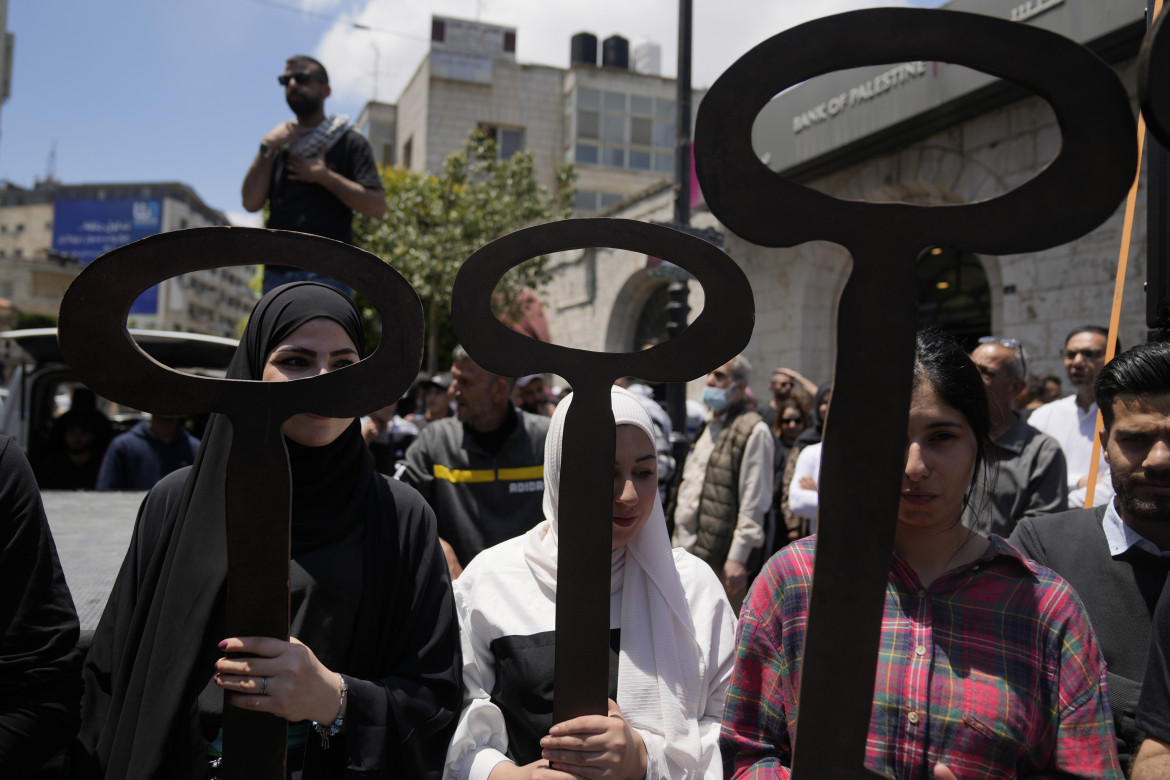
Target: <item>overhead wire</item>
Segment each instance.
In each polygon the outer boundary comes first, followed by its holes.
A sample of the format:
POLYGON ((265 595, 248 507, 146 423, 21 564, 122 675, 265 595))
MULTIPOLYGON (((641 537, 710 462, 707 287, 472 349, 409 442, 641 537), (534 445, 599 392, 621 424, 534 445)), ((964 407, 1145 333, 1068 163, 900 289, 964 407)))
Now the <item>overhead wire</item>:
POLYGON ((356 29, 382 34, 391 35, 416 41, 429 42, 429 38, 399 31, 367 25, 342 16, 315 11, 296 6, 278 2, 274 0, 251 0, 251 2, 313 17, 346 24, 356 29))

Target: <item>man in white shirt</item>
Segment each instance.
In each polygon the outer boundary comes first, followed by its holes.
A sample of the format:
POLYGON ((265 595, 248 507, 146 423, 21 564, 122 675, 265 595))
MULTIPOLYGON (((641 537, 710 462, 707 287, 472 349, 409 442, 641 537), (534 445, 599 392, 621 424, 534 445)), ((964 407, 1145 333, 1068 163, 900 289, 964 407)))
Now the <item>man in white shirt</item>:
POLYGON ((675 524, 673 543, 703 559, 715 569, 734 604, 740 603, 746 591, 749 562, 753 552, 762 547, 764 539, 764 519, 772 500, 774 442, 772 433, 760 415, 747 409, 744 402, 751 366, 745 358, 739 356, 709 374, 702 398, 709 413, 685 463, 675 502, 673 517, 675 524))
MULTIPOLYGON (((1093 384, 1104 363, 1108 330, 1100 326, 1087 325, 1076 329, 1067 338, 1063 355, 1064 363, 1074 394, 1045 405, 1034 411, 1028 419, 1028 424, 1053 438, 1059 443, 1066 460, 1068 484, 1068 506, 1073 507, 1084 506, 1090 471, 1098 408, 1093 392, 1093 384)), ((1113 494, 1108 467, 1102 452, 1098 462, 1098 470, 1093 502, 1097 506, 1108 503, 1113 494)))

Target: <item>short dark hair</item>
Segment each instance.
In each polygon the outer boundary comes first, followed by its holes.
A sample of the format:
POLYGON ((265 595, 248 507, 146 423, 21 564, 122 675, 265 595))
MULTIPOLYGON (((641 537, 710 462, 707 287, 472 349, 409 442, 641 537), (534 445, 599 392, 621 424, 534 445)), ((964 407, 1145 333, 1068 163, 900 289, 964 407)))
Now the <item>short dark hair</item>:
MULTIPOLYGON (((1108 341, 1109 332, 1107 328, 1097 325, 1088 324, 1076 328, 1069 332, 1063 342, 1064 346, 1076 335, 1087 332, 1102 335, 1108 341)), ((1121 343, 1119 337, 1115 342, 1115 354, 1121 352, 1121 343)))
POLYGON ((1111 427, 1114 417, 1114 403, 1117 395, 1170 395, 1170 345, 1162 341, 1136 345, 1129 350, 1116 356, 1099 371, 1094 384, 1094 394, 1103 418, 1105 428, 1111 427))
POLYGON ((315 67, 318 71, 319 80, 324 84, 328 84, 329 80, 327 71, 324 65, 314 58, 304 55, 294 55, 286 60, 286 66, 305 65, 315 67))
POLYGON ((917 333, 914 370, 915 387, 924 381, 929 383, 945 403, 961 413, 972 430, 977 443, 976 458, 977 467, 982 464, 989 450, 991 423, 987 392, 980 373, 968 354, 956 340, 942 332, 934 329, 926 329, 917 333))

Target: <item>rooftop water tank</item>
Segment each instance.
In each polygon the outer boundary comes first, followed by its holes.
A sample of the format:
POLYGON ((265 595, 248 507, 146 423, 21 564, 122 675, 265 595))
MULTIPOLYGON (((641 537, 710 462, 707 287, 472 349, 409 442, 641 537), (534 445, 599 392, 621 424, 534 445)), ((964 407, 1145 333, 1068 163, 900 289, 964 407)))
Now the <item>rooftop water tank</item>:
POLYGON ((613 35, 603 41, 603 53, 602 62, 603 66, 625 70, 629 68, 629 40, 619 35, 613 35))
POLYGON ((577 64, 597 65, 597 48, 598 40, 596 35, 588 32, 579 32, 571 37, 571 48, 570 67, 577 64))
POLYGON ((646 39, 641 39, 634 44, 632 51, 633 69, 636 73, 657 76, 661 76, 661 46, 656 42, 646 39))

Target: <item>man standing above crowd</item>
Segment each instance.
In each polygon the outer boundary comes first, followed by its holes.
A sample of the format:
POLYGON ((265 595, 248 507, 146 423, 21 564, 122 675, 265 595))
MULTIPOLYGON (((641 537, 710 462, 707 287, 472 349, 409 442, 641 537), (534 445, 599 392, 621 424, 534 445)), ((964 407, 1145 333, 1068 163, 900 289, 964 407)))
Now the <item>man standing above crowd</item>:
POLYGON ((451 394, 456 404, 456 417, 438 420, 427 425, 407 451, 403 481, 417 488, 434 510, 438 520, 438 530, 453 578, 480 551, 528 531, 542 519, 544 445, 550 419, 514 408, 510 400, 513 380, 491 373, 474 362, 461 346, 453 351, 451 394))
MULTIPOLYGON (((286 102, 298 119, 280 123, 265 135, 242 184, 243 207, 250 212, 260 211, 267 200, 270 206, 267 228, 301 231, 352 244, 353 211, 378 220, 386 213, 385 196, 369 143, 349 124, 346 115, 325 116, 324 101, 331 93, 327 72, 319 61, 299 54, 289 59, 279 80, 285 91, 286 102)), ((309 279, 324 281, 349 292, 343 285, 314 273, 284 266, 266 265, 264 274, 263 293, 287 282, 309 279)))
POLYGON ((772 500, 774 440, 771 431, 760 415, 745 408, 744 397, 752 368, 744 357, 738 357, 710 373, 701 398, 710 411, 684 465, 673 513, 675 525, 673 544, 705 560, 719 575, 733 604, 741 603, 746 590, 751 555, 764 543, 764 519, 772 500))
MULTIPOLYGON (((1085 325, 1071 332, 1066 339, 1063 360, 1074 394, 1037 408, 1028 419, 1030 425, 1055 439, 1064 453, 1067 467, 1068 506, 1082 506, 1085 500, 1091 465, 1098 407, 1093 390, 1094 382, 1104 363, 1108 330, 1097 325, 1085 325)), ((1093 503, 1098 506, 1107 503, 1112 496, 1107 464, 1100 458, 1093 503)))
POLYGON ((1108 667, 1108 692, 1124 769, 1143 738, 1134 720, 1145 672, 1151 633, 1151 618, 1170 569, 1170 344, 1155 343, 1136 346, 1105 365, 1095 381, 1095 392, 1105 421, 1101 439, 1116 494, 1106 505, 1021 520, 1010 541, 1030 558, 1062 575, 1076 590, 1084 604, 1108 667))
POLYGON ((991 481, 987 486, 987 503, 985 507, 968 507, 963 522, 981 533, 1008 536, 1022 517, 1062 512, 1067 509, 1065 459, 1058 442, 1029 425, 1013 407, 1013 402, 1026 385, 1027 367, 1022 345, 1012 339, 996 339, 988 337, 971 355, 987 390, 992 425, 990 435, 996 468, 990 472, 985 471, 983 479, 991 481))

